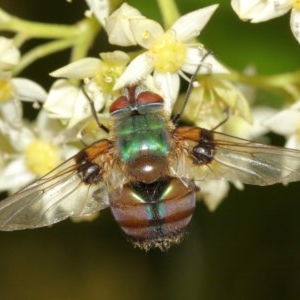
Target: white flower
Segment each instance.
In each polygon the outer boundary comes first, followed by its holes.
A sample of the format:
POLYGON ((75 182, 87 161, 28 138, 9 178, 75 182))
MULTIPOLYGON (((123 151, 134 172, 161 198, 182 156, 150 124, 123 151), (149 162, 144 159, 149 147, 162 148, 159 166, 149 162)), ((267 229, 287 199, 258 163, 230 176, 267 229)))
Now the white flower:
POLYGON ((194 74, 198 65, 202 63, 200 71, 202 73, 210 72, 217 73, 229 72, 223 66, 216 61, 212 55, 208 55, 202 62, 204 56, 207 52, 202 45, 194 40, 200 33, 218 6, 219 5, 212 5, 187 14, 179 18, 167 32, 156 22, 146 18, 136 9, 124 3, 122 6, 106 19, 106 30, 108 34, 110 43, 122 46, 138 45, 146 49, 146 51, 134 58, 120 77, 115 84, 114 89, 118 89, 131 84, 135 84, 144 79, 154 71, 154 79, 162 91, 166 103, 166 109, 170 111, 178 95, 180 81, 179 80, 179 75, 186 77, 185 73, 194 74))
POLYGON ((231 4, 234 11, 236 12, 240 19, 254 23, 266 21, 280 16, 286 13, 291 10, 290 26, 293 34, 296 39, 300 44, 300 33, 299 29, 300 23, 300 0, 231 0, 231 4))
POLYGON ((47 94, 45 90, 41 86, 35 82, 25 78, 12 78, 10 79, 0 80, 0 115, 3 120, 9 123, 13 126, 22 126, 22 116, 23 112, 22 107, 22 101, 35 103, 37 102, 44 102, 46 98, 47 94))
MULTIPOLYGON (((71 79, 84 79, 84 84, 83 88, 93 101, 97 112, 104 107, 114 99, 119 92, 113 92, 112 89, 116 80, 124 70, 129 58, 126 53, 119 51, 113 51, 115 52, 103 53, 100 54, 101 59, 88 57, 69 64, 51 73, 55 77, 63 77, 71 79)), ((51 117, 60 119, 68 123, 68 128, 74 126, 91 115, 91 108, 88 100, 81 89, 65 80, 58 80, 53 85, 50 90, 44 106, 44 109, 48 112, 51 117)))
POLYGON ((42 176, 56 167, 61 162, 78 152, 78 148, 67 144, 71 135, 64 131, 58 121, 50 119, 46 116, 45 112, 41 111, 34 125, 27 126, 23 125, 22 128, 15 128, 2 121, 0 123, 1 130, 10 144, 11 152, 5 152, 6 162, 0 173, 0 191, 8 191, 13 192, 23 187, 31 182, 38 177, 42 176))
POLYGON ((188 100, 183 116, 187 121, 204 128, 213 129, 225 120, 228 114, 230 117, 234 116, 238 116, 250 123, 252 120, 252 116, 249 104, 247 100, 237 87, 230 82, 228 80, 212 76, 207 76, 202 79, 198 87, 194 87, 188 100))
POLYGON ((289 148, 300 149, 300 99, 297 102, 288 108, 281 111, 271 117, 264 122, 264 125, 268 127, 271 130, 281 135, 284 135, 287 141, 285 146, 289 148))
POLYGON ((86 4, 87 3, 89 7, 91 12, 93 13, 100 23, 104 26, 104 19, 108 16, 110 8, 110 5, 109 0, 86 0, 86 4))
POLYGON ((33 102, 38 101, 43 101, 46 97, 46 92, 40 85, 28 79, 22 78, 12 78, 12 69, 18 64, 20 57, 20 52, 13 44, 12 40, 0 36, 0 116, 2 120, 9 123, 13 126, 21 126, 22 122, 22 106, 21 101, 33 102))
MULTIPOLYGON (((88 118, 92 115, 90 103, 88 101, 82 90, 78 87, 71 84, 69 81, 61 79, 54 82, 54 83, 50 89, 48 96, 43 107, 43 108, 47 113, 50 118, 59 119, 65 124, 66 124, 67 128, 71 128, 75 126, 80 122, 88 118)), ((98 110, 102 108, 103 104, 102 98, 98 97, 94 100, 95 109, 98 110)))

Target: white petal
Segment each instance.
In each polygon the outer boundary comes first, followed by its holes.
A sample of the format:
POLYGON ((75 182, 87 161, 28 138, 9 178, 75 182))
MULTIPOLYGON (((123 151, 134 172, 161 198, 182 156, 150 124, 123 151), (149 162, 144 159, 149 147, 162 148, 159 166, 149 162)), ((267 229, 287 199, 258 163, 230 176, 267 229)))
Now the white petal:
POLYGON ((22 117, 23 111, 21 103, 18 99, 14 98, 13 99, 5 102, 0 105, 0 110, 1 114, 0 115, 2 120, 6 122, 10 125, 16 127, 18 127, 22 125, 22 117))
POLYGON ((139 55, 134 59, 133 59, 122 74, 117 80, 115 85, 113 89, 116 90, 124 87, 130 85, 135 84, 142 80, 146 79, 146 77, 150 74, 153 69, 153 62, 152 58, 149 57, 146 52, 140 55, 139 55))
POLYGON ((214 211, 221 202, 227 195, 229 191, 229 183, 225 181, 219 180, 211 180, 213 181, 202 182, 199 184, 200 188, 200 193, 201 197, 206 205, 210 211, 214 211))
POLYGON ((105 105, 107 99, 107 101, 111 99, 112 95, 110 94, 104 97, 103 93, 100 90, 98 85, 94 80, 90 80, 85 86, 84 88, 87 93, 91 98, 93 100, 95 109, 97 112, 101 110, 105 105))
POLYGON ((50 117, 54 118, 65 119, 69 119, 73 112, 75 103, 75 99, 79 93, 79 89, 71 84, 66 80, 57 80, 51 87, 47 98, 42 108, 47 112, 50 117))
POLYGON ((13 78, 11 82, 19 98, 24 101, 28 101, 30 102, 37 101, 44 102, 47 96, 47 94, 43 87, 31 80, 24 78, 13 78))
POLYGON ((218 4, 214 4, 201 9, 196 10, 181 17, 176 21, 170 29, 174 30, 176 33, 176 37, 183 42, 192 40, 194 38, 199 35, 201 31, 205 26, 218 6, 218 4))
POLYGON ((290 22, 291 29, 294 36, 298 42, 299 44, 300 42, 300 11, 296 10, 297 9, 292 9, 291 15, 290 22))
POLYGON ((32 173, 28 172, 28 169, 22 156, 21 158, 16 159, 8 164, 3 170, 0 174, 0 190, 3 191, 9 191, 13 192, 25 186, 31 182, 35 179, 35 177, 32 173))
POLYGON ((86 0, 86 2, 90 8, 90 9, 92 12, 96 17, 100 23, 104 26, 105 22, 104 23, 104 19, 108 16, 110 8, 109 0, 86 0))
POLYGON ((284 135, 289 136, 293 134, 297 131, 299 125, 300 115, 300 111, 295 110, 290 108, 291 109, 287 109, 280 112, 263 122, 263 124, 269 128, 276 133, 284 135))
POLYGON ((272 116, 277 112, 275 109, 268 107, 254 107, 252 110, 253 119, 253 123, 251 124, 240 117, 234 115, 230 116, 229 120, 224 124, 224 132, 228 133, 232 135, 246 139, 252 140, 262 136, 269 132, 269 128, 265 126, 263 122, 268 118, 272 116))
POLYGON ((286 13, 290 8, 291 10, 291 5, 289 1, 285 0, 269 0, 265 1, 257 0, 232 0, 231 3, 233 9, 239 17, 241 19, 245 21, 250 20, 250 22, 255 23, 266 21, 280 16, 286 13))
POLYGON ((130 20, 136 20, 145 19, 138 10, 132 7, 125 3, 123 3, 119 9, 118 9, 105 19, 105 28, 107 32, 109 39, 109 43, 117 45, 124 46, 136 45, 135 39, 131 29, 130 20))
POLYGON ((164 34, 164 31, 160 24, 152 20, 148 19, 132 19, 134 20, 130 20, 130 24, 132 32, 134 36, 136 43, 143 47, 147 49, 149 49, 154 40, 164 34))
POLYGON ((30 129, 26 127, 21 128, 23 129, 11 131, 10 134, 9 139, 10 137, 11 144, 15 150, 16 149, 19 153, 23 153, 25 150, 32 142, 36 137, 33 131, 30 129))
POLYGON ((176 101, 178 97, 180 85, 180 79, 178 74, 176 73, 161 73, 156 71, 153 76, 155 81, 157 85, 161 89, 164 100, 164 105, 166 112, 170 115, 171 115, 173 108, 174 104, 176 101))
POLYGON ((293 149, 297 149, 300 150, 300 143, 299 134, 294 134, 290 136, 287 141, 285 145, 285 147, 293 149))
POLYGON ((48 115, 45 110, 41 110, 38 115, 38 116, 36 120, 36 125, 37 131, 42 139, 49 141, 50 141, 54 144, 54 140, 59 132, 60 132, 62 128, 61 124, 58 120, 51 118, 48 117, 48 115))
POLYGON ((217 74, 226 73, 224 74, 229 73, 229 70, 216 60, 213 55, 209 55, 204 58, 204 60, 203 61, 203 56, 207 54, 207 51, 203 51, 203 49, 198 48, 194 47, 190 47, 188 48, 187 49, 187 53, 185 62, 182 68, 183 71, 190 74, 194 74, 199 64, 201 64, 201 66, 199 70, 199 74, 213 73, 217 74))
POLYGON ((9 70, 18 64, 20 57, 20 53, 18 49, 14 46, 13 41, 13 40, 4 37, 0 37, 0 72, 9 70))
POLYGON ((120 51, 116 50, 118 51, 108 52, 102 52, 99 54, 101 58, 104 62, 108 62, 112 64, 119 65, 126 65, 130 60, 130 58, 128 54, 122 51, 120 51))
MULTIPOLYGON (((82 90, 78 93, 78 94, 76 98, 74 100, 74 109, 67 128, 71 128, 92 115, 91 106, 82 90)), ((98 92, 100 91, 99 90, 95 83, 95 87, 97 90, 93 92, 93 94, 92 99, 93 99, 96 111, 100 110, 103 106, 104 105, 104 101, 103 94, 98 92)), ((89 90, 87 89, 88 94, 92 87, 90 85, 89 90)))
MULTIPOLYGON (((205 58, 203 63, 206 68, 206 69, 215 74, 223 74, 230 73, 230 71, 222 64, 212 55, 209 55, 209 56, 205 58)), ((201 69, 200 72, 201 74, 201 69)))
POLYGON ((81 121, 91 116, 91 111, 90 106, 85 96, 82 91, 81 91, 74 100, 74 109, 68 124, 68 127, 66 128, 71 128, 78 124, 81 121))
POLYGON ((101 63, 100 59, 97 58, 87 57, 74 62, 69 64, 50 73, 51 76, 56 77, 61 77, 72 78, 81 79, 86 78, 93 77, 95 73, 99 68, 101 63))

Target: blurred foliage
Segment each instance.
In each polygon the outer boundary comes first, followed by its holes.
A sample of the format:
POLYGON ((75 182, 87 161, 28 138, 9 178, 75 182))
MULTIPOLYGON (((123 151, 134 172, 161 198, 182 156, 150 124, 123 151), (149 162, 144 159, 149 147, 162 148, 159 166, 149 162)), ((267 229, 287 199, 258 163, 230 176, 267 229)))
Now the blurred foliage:
MULTIPOLYGON (((74 223, 66 221, 52 227, 18 232, 0 233, 0 300, 51 299, 62 300, 75 299, 145 299, 260 300, 298 300, 300 296, 300 204, 299 200, 300 188, 299 182, 285 187, 280 185, 262 188, 247 186, 244 191, 238 191, 233 188, 227 198, 214 213, 210 213, 202 203, 198 205, 191 226, 189 235, 183 243, 167 252, 152 251, 145 253, 132 247, 126 240, 108 210, 104 211, 97 220, 89 223, 74 223)), ((201 40, 208 49, 212 49, 218 58, 230 67, 242 70, 252 64, 261 74, 273 74, 297 70, 300 65, 300 47, 292 36, 289 26, 289 15, 262 24, 249 24, 240 22, 230 8, 229 1, 220 0, 220 7, 200 36, 201 40)), ((84 0, 75 0, 70 4, 63 0, 42 1, 38 0, 15 1, 1 0, 0 5, 9 12, 21 17, 34 20, 70 24, 80 19, 86 6, 84 0)), ((53 81, 47 74, 67 62, 69 55, 67 51, 37 62, 21 74, 37 81, 47 88, 53 81)), ((139 8, 146 16, 159 20, 155 0, 145 1, 129 0, 128 3, 139 8)), ((214 3, 210 1, 188 0, 183 1, 177 0, 180 10, 183 13, 214 3)), ((105 34, 96 41, 90 54, 97 55, 99 47, 106 43, 105 34)))

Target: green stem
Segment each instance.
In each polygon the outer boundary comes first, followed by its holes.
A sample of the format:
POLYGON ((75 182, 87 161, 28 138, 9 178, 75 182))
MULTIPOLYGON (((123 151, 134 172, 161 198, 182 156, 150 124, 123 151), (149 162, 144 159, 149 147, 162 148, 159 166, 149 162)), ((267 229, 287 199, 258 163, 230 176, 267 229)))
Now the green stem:
POLYGON ((20 19, 16 17, 12 16, 0 8, 0 30, 12 31, 15 32, 22 33, 26 36, 33 38, 66 38, 70 39, 73 36, 77 36, 77 27, 70 25, 65 25, 49 24, 45 23, 28 21, 20 19))
POLYGON ((38 59, 44 57, 48 55, 65 49, 70 47, 74 44, 74 40, 56 40, 41 45, 31 50, 30 51, 23 55, 20 61, 14 70, 14 77, 18 74, 29 65, 38 59))
POLYGON ((245 75, 245 74, 233 71, 228 74, 216 75, 219 76, 232 82, 248 84, 254 87, 261 88, 272 92, 284 94, 285 96, 292 97, 294 101, 300 97, 300 70, 290 73, 271 75, 245 75))
POLYGON ((169 29, 172 25, 180 16, 180 14, 175 1, 173 0, 157 0, 158 5, 163 18, 164 26, 167 29, 169 29))
POLYGON ((93 16, 92 18, 88 18, 83 20, 83 21, 78 24, 78 29, 80 33, 77 38, 72 49, 71 57, 70 61, 75 61, 84 57, 87 55, 89 49, 94 41, 95 38, 101 28, 101 26, 98 22, 93 16))

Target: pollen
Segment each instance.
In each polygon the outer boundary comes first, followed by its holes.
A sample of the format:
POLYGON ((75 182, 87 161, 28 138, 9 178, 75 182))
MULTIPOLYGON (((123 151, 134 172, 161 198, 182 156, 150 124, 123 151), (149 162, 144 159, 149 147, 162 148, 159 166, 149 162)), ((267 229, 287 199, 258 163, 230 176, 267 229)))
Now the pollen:
POLYGON ((180 41, 176 39, 175 33, 170 30, 163 35, 159 38, 154 41, 149 51, 149 55, 154 58, 154 68, 158 71, 165 73, 168 72, 172 72, 172 73, 176 72, 181 68, 184 63, 186 56, 186 48, 184 44, 180 41))
POLYGON ((300 11, 300 0, 293 0, 292 3, 293 8, 299 11, 300 11))
POLYGON ((53 169, 58 165, 60 161, 57 147, 56 147, 45 141, 41 140, 36 140, 30 144, 27 148, 25 152, 25 159, 28 169, 34 174, 40 176, 44 175, 53 169))
POLYGON ((0 103, 3 103, 7 101, 11 98, 13 91, 12 87, 9 81, 7 80, 2 80, 4 79, 0 80, 0 103))

